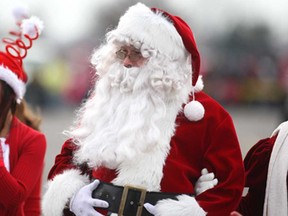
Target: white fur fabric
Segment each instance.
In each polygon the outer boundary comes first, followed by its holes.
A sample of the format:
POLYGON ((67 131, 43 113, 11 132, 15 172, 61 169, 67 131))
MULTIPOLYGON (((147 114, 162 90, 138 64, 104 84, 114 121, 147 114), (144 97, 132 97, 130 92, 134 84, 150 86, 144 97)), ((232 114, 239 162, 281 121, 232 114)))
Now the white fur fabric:
POLYGON ((26 90, 25 83, 17 77, 17 75, 8 68, 2 64, 1 66, 0 64, 0 80, 2 80, 6 82, 14 91, 18 100, 21 100, 24 96, 26 90))
POLYGON ((264 208, 263 215, 266 216, 288 216, 288 211, 287 207, 288 203, 287 196, 287 182, 288 160, 288 120, 279 125, 277 129, 272 133, 272 137, 278 133, 278 135, 273 147, 273 149, 270 158, 268 170, 267 181, 265 196, 264 208))
POLYGON ((94 94, 97 96, 89 98, 80 111, 78 119, 79 123, 68 135, 76 138, 75 142, 80 148, 75 154, 75 159, 78 163, 87 162, 90 167, 95 168, 103 166, 113 169, 117 169, 118 176, 112 183, 122 185, 129 183, 147 188, 147 190, 156 191, 160 191, 160 184, 163 174, 163 166, 170 149, 170 140, 174 133, 176 116, 182 109, 182 104, 186 102, 191 91, 189 67, 183 59, 183 64, 177 62, 175 63, 165 60, 160 60, 152 56, 144 67, 136 68, 126 68, 117 62, 113 64, 106 70, 97 70, 101 77, 96 84, 94 94))
POLYGON ((44 26, 43 22, 38 17, 34 16, 33 16, 28 19, 26 19, 22 20, 21 26, 22 34, 25 35, 29 35, 30 38, 32 38, 36 37, 37 33, 40 35, 42 33, 44 26))
POLYGON ((195 199, 196 198, 186 195, 179 195, 178 197, 177 195, 178 202, 177 200, 167 199, 158 201, 155 207, 156 212, 155 216, 205 216, 206 212, 201 208, 195 199))
POLYGON ((47 186, 47 190, 44 195, 42 201, 42 212, 43 216, 63 216, 63 210, 70 199, 80 188, 89 183, 88 177, 81 175, 79 170, 72 169, 64 171, 62 174, 57 175, 54 179, 48 182, 47 186))
POLYGON ((184 59, 186 50, 181 37, 172 23, 169 21, 159 12, 155 13, 148 7, 141 3, 137 3, 129 8, 125 14, 121 17, 117 28, 109 33, 108 41, 117 43, 117 41, 123 42, 134 45, 138 49, 137 44, 144 44, 145 47, 141 47, 142 51, 149 50, 153 50, 160 53, 164 55, 171 60, 184 59))

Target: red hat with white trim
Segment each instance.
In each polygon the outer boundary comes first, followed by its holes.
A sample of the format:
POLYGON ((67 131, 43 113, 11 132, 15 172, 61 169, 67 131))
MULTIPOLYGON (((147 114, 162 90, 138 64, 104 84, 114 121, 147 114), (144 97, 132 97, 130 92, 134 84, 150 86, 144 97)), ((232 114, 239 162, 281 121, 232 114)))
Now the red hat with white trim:
POLYGON ((191 121, 198 121, 203 118, 205 111, 203 105, 199 102, 195 100, 195 95, 194 93, 202 90, 203 86, 202 80, 198 79, 200 70, 200 56, 193 33, 187 23, 177 16, 174 16, 162 10, 155 8, 149 8, 140 2, 129 8, 126 12, 120 19, 117 28, 110 32, 110 38, 117 38, 123 41, 128 41, 128 43, 135 43, 139 42, 150 48, 154 49, 158 52, 164 55, 174 61, 183 57, 184 57, 187 52, 191 55, 192 91, 193 100, 186 104, 184 108, 184 115, 191 121))
POLYGON ((27 76, 22 66, 22 60, 27 56, 27 50, 32 47, 32 41, 37 39, 41 33, 43 29, 43 22, 38 18, 34 16, 29 18, 25 18, 26 16, 22 14, 23 19, 19 22, 19 15, 17 18, 15 14, 15 16, 17 25, 21 28, 19 32, 11 31, 10 34, 17 37, 15 41, 9 38, 4 38, 2 41, 7 44, 5 48, 5 52, 0 51, 0 79, 6 82, 14 91, 16 95, 17 102, 19 102, 23 99, 26 89, 27 76))

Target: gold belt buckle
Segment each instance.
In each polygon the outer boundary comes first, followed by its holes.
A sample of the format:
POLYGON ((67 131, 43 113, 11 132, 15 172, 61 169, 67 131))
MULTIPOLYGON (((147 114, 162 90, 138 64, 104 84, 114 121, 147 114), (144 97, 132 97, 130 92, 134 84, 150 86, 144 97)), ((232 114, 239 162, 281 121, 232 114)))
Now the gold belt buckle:
POLYGON ((127 200, 128 192, 129 190, 133 190, 140 191, 141 193, 138 205, 137 212, 135 216, 141 216, 145 199, 146 195, 146 191, 147 192, 145 188, 142 188, 129 185, 125 185, 123 191, 119 208, 118 215, 119 216, 124 216, 123 213, 124 213, 125 205, 127 200))

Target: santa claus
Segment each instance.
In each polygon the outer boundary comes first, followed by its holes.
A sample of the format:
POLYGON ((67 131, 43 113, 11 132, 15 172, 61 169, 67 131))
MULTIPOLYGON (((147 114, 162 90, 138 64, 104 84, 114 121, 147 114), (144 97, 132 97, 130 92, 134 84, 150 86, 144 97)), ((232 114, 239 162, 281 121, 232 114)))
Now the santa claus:
POLYGON ((227 215, 236 208, 241 197, 244 181, 244 175, 241 152, 231 117, 219 104, 203 92, 203 83, 199 75, 200 57, 193 34, 189 27, 182 19, 155 8, 151 9, 141 3, 130 7, 120 19, 118 26, 106 35, 106 43, 93 53, 91 62, 95 66, 97 81, 89 99, 79 109, 74 125, 64 133, 70 138, 64 143, 61 153, 56 157, 55 164, 50 171, 47 190, 43 198, 43 214, 48 216, 65 215, 97 215, 114 213, 127 216, 138 215, 181 216, 194 215, 227 215), (194 187, 203 167, 216 174, 219 184, 195 197, 194 187))

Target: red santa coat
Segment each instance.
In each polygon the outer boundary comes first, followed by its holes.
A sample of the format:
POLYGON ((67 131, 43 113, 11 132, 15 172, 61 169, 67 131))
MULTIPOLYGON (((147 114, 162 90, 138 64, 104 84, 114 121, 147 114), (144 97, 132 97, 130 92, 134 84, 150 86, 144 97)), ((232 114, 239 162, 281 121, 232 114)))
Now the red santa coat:
POLYGON ((41 180, 44 164, 44 160, 46 148, 46 143, 45 136, 41 133, 32 129, 21 122, 15 117, 13 117, 10 131, 5 143, 8 144, 10 149, 9 159, 10 165, 10 174, 5 167, 0 167, 0 216, 39 216, 41 211, 40 204, 42 182, 41 180))
MULTIPOLYGON (((172 192, 182 194, 193 194, 195 183, 201 174, 201 170, 205 167, 216 175, 219 182, 217 186, 197 196, 196 199, 200 207, 210 215, 218 216, 229 215, 231 211, 236 209, 239 203, 242 193, 244 185, 244 170, 241 153, 238 140, 232 120, 229 114, 214 100, 202 92, 196 94, 196 98, 205 108, 205 115, 202 120, 195 122, 190 121, 181 113, 177 116, 176 123, 176 131, 170 142, 171 148, 163 168, 163 177, 161 181, 161 192, 172 192)), ((56 206, 55 199, 68 201, 69 196, 62 194, 70 190, 69 187, 73 187, 75 191, 79 189, 74 184, 81 185, 79 178, 75 178, 79 173, 68 174, 62 171, 69 169, 73 171, 77 167, 72 163, 75 146, 68 140, 64 144, 61 152, 56 158, 55 163, 50 172, 48 178, 50 180, 48 190, 50 195, 44 196, 44 206, 56 206), (63 197, 54 197, 56 193, 63 197), (66 177, 59 177, 62 175, 66 177)), ((110 182, 117 176, 114 170, 101 167, 91 173, 86 173, 91 177, 99 179, 106 182, 110 182)), ((57 208, 62 211, 65 205, 59 206, 59 202, 57 208)), ((49 211, 56 215, 60 214, 50 209, 49 211)))

